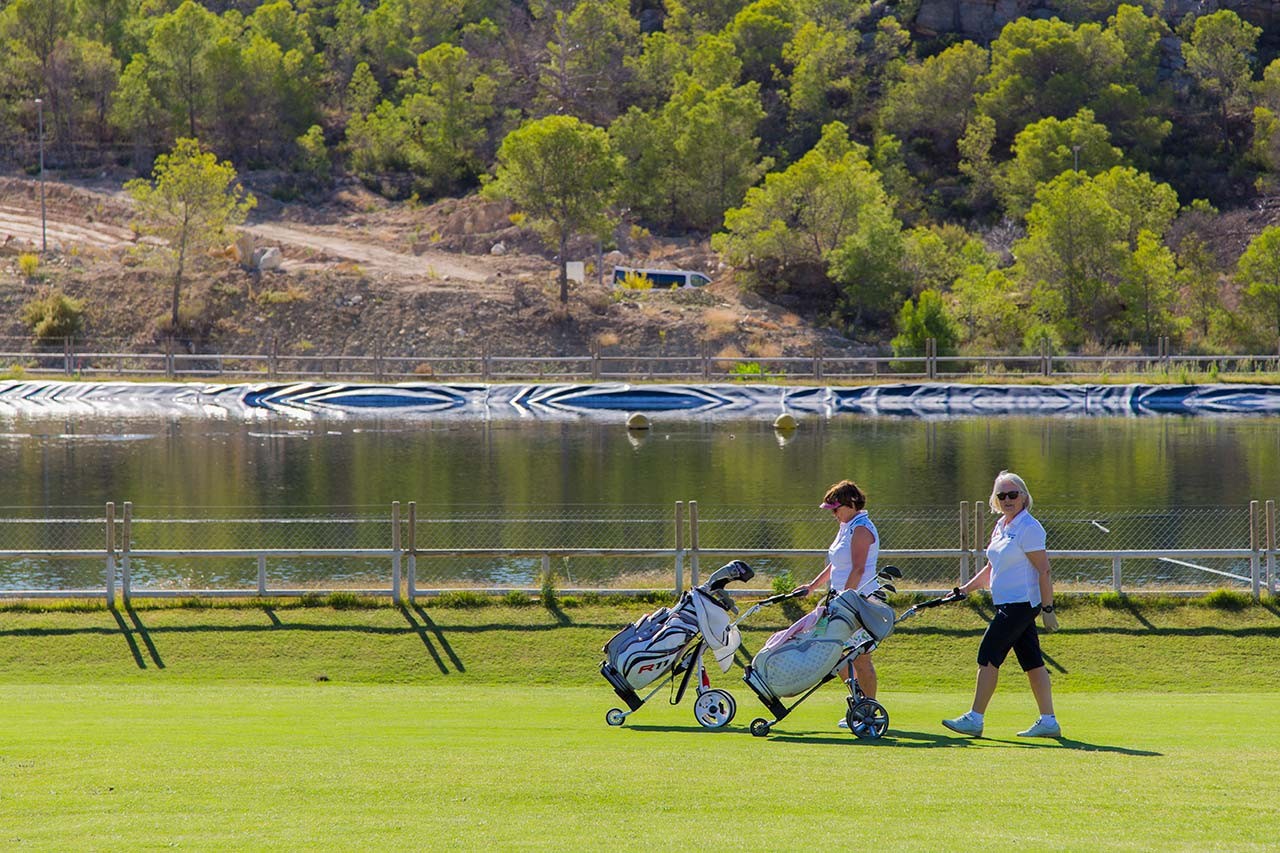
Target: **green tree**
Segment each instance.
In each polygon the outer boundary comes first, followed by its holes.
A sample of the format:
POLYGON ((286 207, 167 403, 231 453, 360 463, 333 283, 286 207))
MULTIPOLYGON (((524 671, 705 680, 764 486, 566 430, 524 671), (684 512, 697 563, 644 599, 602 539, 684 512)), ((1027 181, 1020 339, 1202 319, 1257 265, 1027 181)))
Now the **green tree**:
POLYGON ((927 340, 935 339, 938 355, 955 355, 959 335, 955 324, 947 312, 942 295, 935 290, 924 290, 915 301, 909 298, 903 304, 897 316, 896 322, 898 333, 891 342, 895 356, 918 356, 924 354, 927 340))
POLYGON ((1013 351, 1022 340, 1027 314, 1024 294, 1019 291, 1004 269, 988 269, 985 265, 975 264, 967 267, 953 283, 947 301, 949 314, 959 327, 962 342, 987 350, 1013 351))
POLYGON ((180 327, 180 301, 185 272, 190 262, 203 256, 204 250, 225 243, 227 229, 243 222, 256 203, 253 196, 244 192, 230 163, 219 163, 214 153, 203 150, 196 139, 179 138, 171 152, 156 158, 151 180, 135 178, 123 187, 135 201, 137 216, 133 225, 140 234, 161 238, 163 256, 172 270, 172 295, 171 328, 175 333, 180 327))
POLYGON ((787 169, 766 175, 763 186, 750 188, 741 207, 726 212, 724 232, 714 236, 712 245, 731 262, 744 270, 756 286, 829 293, 834 289, 840 308, 857 322, 866 310, 887 310, 892 294, 903 284, 901 224, 894 218, 892 206, 867 158, 867 149, 848 140, 848 129, 841 123, 828 124, 818 144, 787 169))
POLYGON ((158 20, 147 48, 147 68, 150 72, 149 81, 157 102, 166 106, 178 122, 185 124, 189 137, 196 138, 212 94, 209 83, 208 62, 210 53, 217 43, 221 25, 217 17, 193 0, 185 0, 176 10, 158 20))
POLYGON ((1179 242, 1177 254, 1179 268, 1177 281, 1179 286, 1184 313, 1203 342, 1208 340, 1212 329, 1224 310, 1222 303, 1220 280, 1222 276, 1217 259, 1207 241, 1198 234, 1193 233, 1186 236, 1179 242))
POLYGON ((987 50, 967 41, 951 47, 917 65, 907 65, 902 72, 902 79, 888 89, 879 116, 884 128, 905 140, 926 139, 939 157, 957 153, 957 143, 968 127, 975 111, 975 102, 980 80, 988 70, 989 58, 987 50))
POLYGON ((1075 116, 1064 120, 1048 117, 1029 125, 1016 135, 1012 149, 1013 157, 998 174, 996 184, 1008 215, 1019 218, 1024 216, 1040 186, 1065 171, 1078 169, 1090 174, 1106 171, 1122 162, 1122 152, 1110 144, 1108 128, 1094 121, 1093 112, 1083 107, 1075 116))
POLYGON ((626 82, 626 60, 639 52, 641 46, 638 22, 631 16, 628 0, 581 0, 569 11, 547 8, 550 35, 546 57, 539 70, 539 87, 546 109, 551 112, 573 114, 597 124, 608 124, 618 113, 618 96, 626 82))
POLYGON ((810 141, 815 139, 823 126, 834 120, 852 123, 866 107, 865 62, 859 54, 855 34, 825 28, 810 20, 798 28, 783 49, 783 60, 792 70, 788 88, 781 93, 789 108, 788 122, 794 131, 810 141))
POLYGON ((615 197, 623 160, 614 152, 605 131, 568 116, 549 116, 542 119, 527 122, 504 139, 498 152, 495 178, 485 186, 485 193, 492 197, 508 198, 529 217, 529 221, 550 243, 558 245, 560 265, 560 303, 568 304, 568 241, 574 234, 587 233, 603 238, 614 224, 609 212, 615 197))
POLYGON ((1248 110, 1252 71, 1251 65, 1257 42, 1262 30, 1242 20, 1235 12, 1224 9, 1196 19, 1189 38, 1181 46, 1187 70, 1210 101, 1218 106, 1218 120, 1224 143, 1231 143, 1231 117, 1248 110))
POLYGON ((1121 320, 1128 327, 1130 339, 1152 344, 1158 336, 1173 333, 1180 324, 1174 314, 1176 303, 1176 260, 1174 254, 1150 231, 1144 229, 1139 231, 1137 243, 1119 282, 1119 296, 1124 307, 1121 320))
POLYGON ((1253 239, 1240 258, 1237 267, 1237 279, 1242 286, 1245 298, 1262 316, 1270 316, 1275 334, 1280 337, 1280 226, 1267 227, 1253 239))

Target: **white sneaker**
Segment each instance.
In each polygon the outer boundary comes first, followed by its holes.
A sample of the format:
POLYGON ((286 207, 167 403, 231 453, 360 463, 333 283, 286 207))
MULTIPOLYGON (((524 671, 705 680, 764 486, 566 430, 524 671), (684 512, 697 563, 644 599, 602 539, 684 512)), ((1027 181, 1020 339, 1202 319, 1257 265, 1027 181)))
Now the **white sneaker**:
POLYGON ((1061 729, 1059 724, 1055 721, 1036 720, 1038 721, 1028 729, 1017 733, 1018 737, 1041 737, 1054 738, 1061 737, 1061 729))
POLYGON ((837 724, 838 727, 844 729, 848 729, 848 723, 846 718, 841 717, 837 724))
POLYGON ((950 719, 943 719, 942 724, 947 728, 960 734, 969 735, 975 737, 981 737, 983 730, 983 724, 975 720, 967 713, 956 718, 950 719))

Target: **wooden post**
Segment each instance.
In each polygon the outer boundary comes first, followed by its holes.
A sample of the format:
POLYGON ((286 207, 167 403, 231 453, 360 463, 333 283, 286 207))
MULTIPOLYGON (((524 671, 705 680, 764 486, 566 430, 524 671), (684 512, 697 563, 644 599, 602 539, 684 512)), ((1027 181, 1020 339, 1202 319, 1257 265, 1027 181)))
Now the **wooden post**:
POLYGON ((1260 556, 1260 537, 1261 529, 1259 514, 1259 504, 1258 500, 1252 500, 1249 506, 1250 549, 1251 553, 1250 559, 1251 594, 1255 600, 1259 600, 1261 587, 1260 580, 1261 561, 1260 556))
POLYGON ((127 607, 131 598, 131 525, 132 503, 127 500, 123 505, 122 532, 121 550, 122 554, 121 565, 121 584, 122 600, 127 607))
MULTIPOLYGON (((975 500, 973 504, 973 536, 972 540, 974 553, 973 570, 973 575, 977 574, 985 564, 985 516, 981 509, 982 502, 975 500)), ((971 579, 972 575, 962 575, 962 584, 966 583, 971 579)))
POLYGON ((410 602, 415 601, 416 595, 416 500, 408 503, 408 574, 407 583, 410 602))
POLYGON ((674 591, 677 596, 681 593, 683 586, 684 548, 684 501, 675 501, 675 518, 675 582, 674 591))
POLYGON ((1277 592, 1276 565, 1277 552, 1280 547, 1280 543, 1277 542, 1277 525, 1276 500, 1267 500, 1266 505, 1266 524, 1268 544, 1267 565, 1267 574, 1269 591, 1274 599, 1277 592))
POLYGON ((691 559, 690 564, 690 581, 691 587, 695 587, 700 583, 699 572, 699 529, 697 501, 688 501, 689 514, 691 559))
POLYGON ((393 603, 401 604, 401 528, 400 502, 395 500, 391 505, 392 539, 392 587, 391 591, 393 603))
POLYGON ((111 609, 115 609, 115 507, 114 502, 107 502, 105 506, 106 528, 106 556, 105 579, 105 597, 107 606, 111 609))
POLYGON ((970 547, 969 536, 971 531, 969 513, 969 501, 961 501, 959 509, 960 529, 960 570, 959 575, 962 580, 961 583, 967 582, 970 569, 970 547))

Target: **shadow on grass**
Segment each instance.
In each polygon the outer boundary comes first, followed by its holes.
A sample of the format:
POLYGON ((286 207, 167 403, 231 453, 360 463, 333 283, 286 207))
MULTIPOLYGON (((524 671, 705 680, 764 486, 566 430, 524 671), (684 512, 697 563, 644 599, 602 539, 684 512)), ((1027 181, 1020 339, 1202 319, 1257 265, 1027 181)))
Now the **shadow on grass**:
POLYGON ((449 674, 449 670, 434 645, 430 637, 426 626, 418 622, 406 606, 401 605, 397 608, 410 626, 420 639, 442 674, 449 674))
POLYGON ((157 668, 163 669, 165 665, 156 647, 152 641, 149 632, 131 605, 126 603, 125 608, 136 631, 141 638, 150 656, 157 668))
POLYGON ((948 734, 891 729, 880 739, 859 739, 848 734, 836 735, 825 732, 798 732, 783 734, 772 733, 768 739, 772 741, 835 745, 856 743, 861 748, 902 748, 915 749, 992 747, 1035 750, 1050 749, 1066 749, 1085 752, 1112 753, 1140 757, 1160 757, 1164 753, 1103 744, 1095 744, 1067 738, 1049 739, 1033 739, 973 738, 948 734))
MULTIPOLYGON (((111 608, 110 612, 115 619, 121 633, 125 639, 131 652, 135 663, 139 669, 146 669, 147 665, 142 655, 138 644, 133 635, 133 631, 116 608, 111 608)), ((71 633, 63 631, 58 633, 71 633)))
POLYGON ((449 640, 444 638, 444 633, 426 611, 422 610, 422 606, 415 603, 413 610, 422 622, 422 626, 435 635, 435 640, 449 657, 449 661, 453 661, 453 668, 460 672, 467 672, 467 667, 462 665, 462 659, 453 652, 453 647, 449 645, 449 640))

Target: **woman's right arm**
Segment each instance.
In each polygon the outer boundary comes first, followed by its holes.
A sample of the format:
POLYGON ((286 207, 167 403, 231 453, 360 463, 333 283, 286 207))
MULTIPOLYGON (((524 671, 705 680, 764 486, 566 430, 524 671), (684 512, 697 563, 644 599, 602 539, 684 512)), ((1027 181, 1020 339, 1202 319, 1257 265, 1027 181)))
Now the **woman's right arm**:
POLYGON ((827 585, 832 567, 829 562, 820 573, 810 582, 797 587, 796 590, 804 589, 807 596, 813 589, 821 584, 827 585))
POLYGON ((981 571, 966 583, 956 588, 960 593, 966 595, 973 589, 982 589, 988 587, 991 569, 991 565, 989 561, 981 571))

